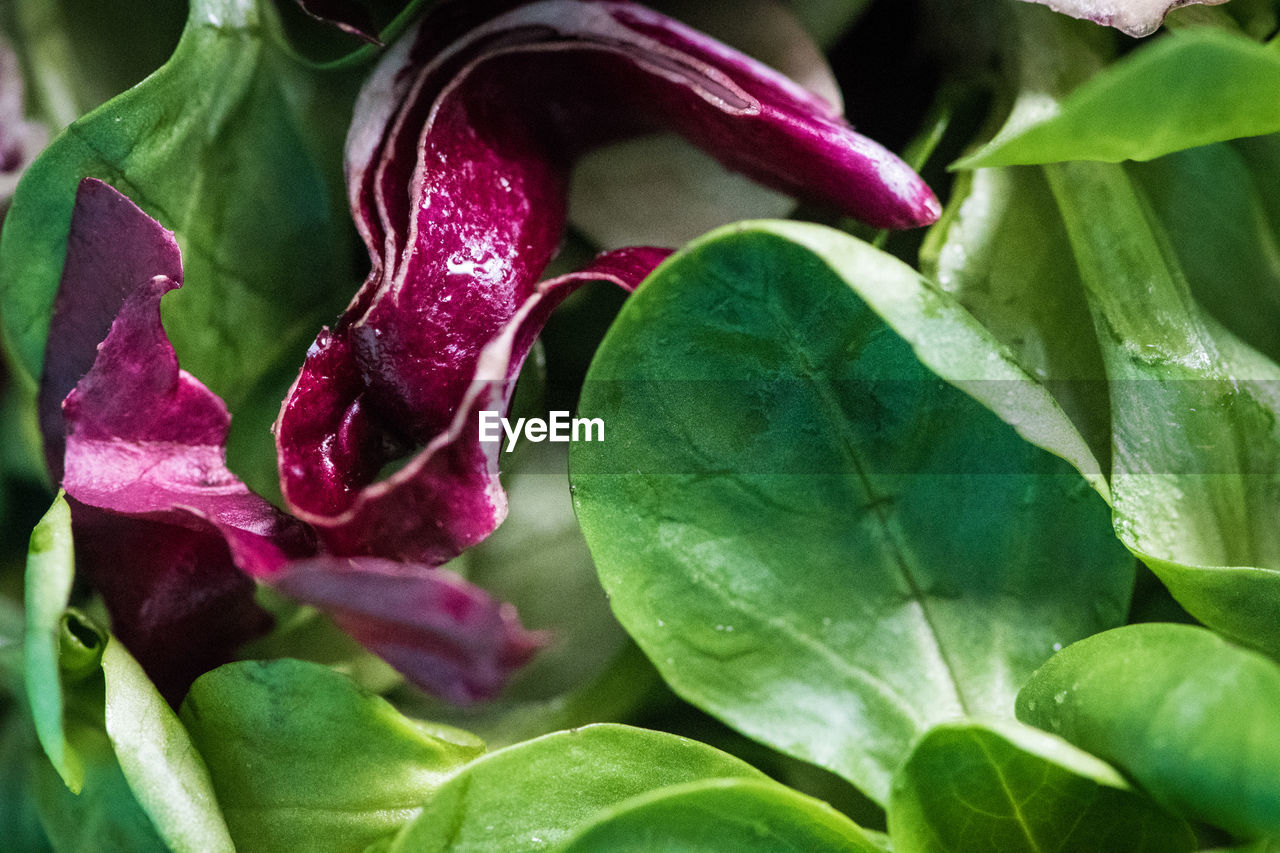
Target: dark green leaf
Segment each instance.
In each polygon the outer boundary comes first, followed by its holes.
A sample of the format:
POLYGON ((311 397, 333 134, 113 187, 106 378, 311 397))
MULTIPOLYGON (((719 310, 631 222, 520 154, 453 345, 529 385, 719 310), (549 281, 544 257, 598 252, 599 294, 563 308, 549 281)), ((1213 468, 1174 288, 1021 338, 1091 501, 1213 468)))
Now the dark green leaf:
POLYGON ((921 739, 895 777, 889 819, 895 853, 967 853, 978 850, 997 850, 1003 853, 1095 853, 1104 849, 1134 853, 1174 853, 1196 849, 1195 835, 1184 821, 1169 815, 1143 795, 1134 791, 1113 768, 1059 738, 1015 724, 953 723, 934 728, 921 739))
POLYGON ((384 700, 361 690, 348 678, 318 664, 286 659, 230 663, 197 679, 181 707, 181 717, 209 768, 218 799, 238 850, 361 849, 408 821, 459 766, 483 751, 483 745, 468 734, 448 727, 424 725, 403 716, 384 700))
POLYGON ((615 853, 650 853, 654 851, 700 853, 713 850, 771 853, 781 850, 842 853, 880 853, 884 851, 847 818, 829 806, 777 784, 745 779, 716 779, 673 786, 635 797, 605 811, 556 849, 565 853, 592 853, 605 850, 615 853))
MULTIPOLYGON (((31 761, 29 781, 42 825, 54 849, 62 853, 164 853, 169 849, 135 798, 99 720, 86 720, 77 715, 66 721, 66 736, 83 762, 83 787, 78 796, 69 790, 49 764, 37 761, 31 761)), ((101 686, 99 681, 97 695, 101 701, 101 686)))
POLYGON ((1213 28, 1202 27, 1178 31, 1143 48, 1082 85, 1043 120, 1012 135, 1004 135, 956 164, 956 168, 1049 163, 1073 160, 1144 160, 1214 142, 1280 131, 1280 55, 1273 47, 1213 28))
POLYGON ((1226 144, 1211 145, 1169 155, 1143 164, 1134 164, 1129 170, 1150 203, 1154 219, 1168 236, 1168 241, 1197 301, 1206 311, 1244 341, 1275 360, 1280 360, 1280 279, 1280 222, 1267 207, 1280 171, 1279 138, 1253 140, 1252 149, 1271 148, 1260 157, 1246 158, 1237 146, 1226 144))
POLYGON ((798 223, 737 226, 696 243, 657 271, 624 307, 595 359, 582 398, 582 414, 606 420, 606 442, 574 444, 572 473, 579 517, 618 617, 678 693, 751 737, 840 773, 883 803, 891 775, 918 736, 941 720, 972 714, 1007 716, 1017 687, 1057 647, 1121 621, 1127 606, 1133 568, 1109 530, 1105 505, 1066 463, 1035 448, 981 404, 937 377, 942 376, 1020 415, 1020 428, 1087 458, 1088 450, 1052 400, 964 310, 901 263, 841 233, 798 223))
POLYGON ((1018 718, 1053 732, 1119 767, 1161 803, 1188 817, 1217 825, 1244 838, 1280 835, 1280 721, 1274 710, 1280 706, 1280 666, 1256 653, 1236 647, 1200 627, 1148 623, 1109 631, 1068 647, 1038 671, 1017 698, 1018 718))
POLYGON ((13 704, 6 703, 1 712, 5 716, 0 726, 0 827, 4 827, 6 844, 15 850, 27 853, 43 853, 52 849, 40 822, 33 791, 29 781, 29 766, 33 761, 44 762, 44 757, 28 721, 13 704))
POLYGON ((393 853, 425 853, 429 851, 518 853, 554 845, 598 813, 643 793, 683 783, 711 779, 765 780, 762 774, 741 761, 705 745, 673 735, 605 723, 549 735, 500 750, 470 764, 435 793, 420 816, 403 830, 392 848, 393 853))

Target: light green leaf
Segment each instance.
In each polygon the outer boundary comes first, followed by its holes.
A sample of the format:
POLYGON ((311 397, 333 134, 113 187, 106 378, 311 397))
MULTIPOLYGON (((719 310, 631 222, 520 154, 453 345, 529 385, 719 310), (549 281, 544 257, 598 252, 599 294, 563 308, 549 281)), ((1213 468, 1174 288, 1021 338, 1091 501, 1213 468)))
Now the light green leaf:
POLYGON ((1040 122, 1011 135, 1004 135, 954 165, 962 169, 1007 165, 1051 163, 1074 160, 1120 161, 1144 160, 1214 142, 1280 131, 1280 53, 1247 37, 1212 28, 1200 27, 1175 32, 1143 47, 1074 90, 1040 122))
POLYGON ((27 566, 25 593, 26 626, 24 641, 24 665, 27 696, 39 741, 53 766, 71 791, 79 794, 84 782, 83 761, 69 742, 64 731, 64 705, 60 656, 65 649, 69 657, 67 664, 79 672, 95 668, 102 650, 98 638, 88 631, 73 631, 64 619, 74 577, 74 557, 69 508, 61 493, 32 533, 27 566))
POLYGON ((1280 835, 1280 720, 1274 712, 1280 705, 1280 666, 1256 653, 1232 645, 1201 627, 1148 623, 1108 631, 1067 648, 1041 668, 1017 697, 1018 718, 1053 732, 1120 768, 1161 803, 1185 816, 1219 826, 1244 839, 1280 835))
POLYGON ((781 850, 842 853, 881 853, 885 849, 877 845, 852 822, 826 804, 774 783, 743 779, 713 779, 672 786, 633 798, 605 810, 556 849, 562 853, 594 853, 605 850, 615 853, 650 853, 654 851, 700 853, 713 850, 771 853, 781 850))
POLYGON ((1133 790, 1112 767, 1056 737, 1015 724, 958 723, 941 725, 923 736, 895 777, 889 815, 890 831, 896 853, 966 853, 977 850, 998 850, 1002 853, 1093 853, 1102 849, 1130 853, 1175 853, 1197 849, 1195 835, 1185 822, 1166 813, 1143 795, 1133 790))
POLYGON ((463 731, 416 722, 399 714, 387 701, 359 689, 350 679, 318 664, 286 659, 232 663, 204 675, 195 681, 179 713, 209 768, 219 803, 238 850, 362 849, 410 819, 458 767, 483 751, 483 744, 463 731))
POLYGON ((1047 435, 1050 423, 1085 456, 1083 442, 1046 393, 971 316, 905 265, 838 231, 793 223, 755 223, 717 232, 666 262, 627 302, 596 357, 583 392, 580 413, 606 422, 606 442, 574 444, 571 459, 577 511, 617 615, 678 694, 751 737, 840 773, 883 804, 891 775, 918 736, 941 721, 975 714, 1007 717, 1016 688, 1055 648, 1122 620, 1133 580, 1132 566, 1109 530, 1105 505, 1069 465, 1024 441, 1016 431, 939 375, 1021 414, 1022 430, 1047 435))
MULTIPOLYGON (((32 534, 26 589, 27 621, 24 650, 27 693, 38 741, 72 796, 72 800, 45 789, 42 802, 47 813, 85 812, 90 823, 106 821, 105 834, 143 832, 149 839, 158 832, 172 851, 206 853, 233 849, 210 786, 207 771, 173 712, 123 646, 76 610, 67 608, 74 572, 70 509, 61 494, 32 534), (88 779, 80 744, 87 744, 98 766, 92 769, 98 788, 88 779), (124 822, 121 827, 109 826, 116 811, 124 822), (127 817, 137 811, 143 818, 127 817)), ((95 834, 87 831, 75 845, 90 845, 95 834)), ((51 837, 61 837, 71 830, 49 828, 51 837)))
POLYGON ((165 326, 183 364, 225 400, 236 416, 229 447, 232 465, 260 489, 275 490, 274 454, 265 431, 320 324, 335 315, 353 290, 351 228, 342 198, 339 154, 356 82, 355 76, 319 76, 291 63, 265 40, 262 15, 271 16, 270 4, 256 0, 198 0, 192 3, 188 25, 172 59, 146 80, 74 123, 33 164, 18 187, 0 243, 0 286, 5 334, 19 367, 32 378, 40 375, 52 305, 59 284, 76 189, 81 177, 94 176, 110 182, 176 234, 183 252, 186 286, 165 300, 165 326))
POLYGON ((611 724, 601 724, 545 736, 500 750, 471 763, 435 793, 420 816, 400 832, 391 853, 425 853, 437 851, 488 853, 499 850, 509 853, 545 849, 567 838, 570 833, 597 814, 642 793, 683 783, 711 779, 764 780, 765 776, 739 760, 700 743, 673 735, 611 724))
MULTIPOLYGON (((1111 390, 1113 460, 1111 478, 1115 528, 1122 541, 1156 573, 1186 610, 1210 627, 1243 642, 1280 655, 1280 623, 1275 614, 1280 597, 1280 489, 1280 367, 1221 326, 1198 306, 1162 227, 1122 167, 1078 162, 1046 168, 1065 222, 1096 325, 1111 390)), ((1248 280, 1236 286, 1251 287, 1261 283, 1248 280)))
POLYGON ((219 809, 205 763, 193 746, 188 733, 135 660, 117 639, 110 639, 103 653, 101 663, 105 681, 105 726, 121 768, 138 803, 150 817, 171 850, 181 853, 212 853, 235 850, 219 809))

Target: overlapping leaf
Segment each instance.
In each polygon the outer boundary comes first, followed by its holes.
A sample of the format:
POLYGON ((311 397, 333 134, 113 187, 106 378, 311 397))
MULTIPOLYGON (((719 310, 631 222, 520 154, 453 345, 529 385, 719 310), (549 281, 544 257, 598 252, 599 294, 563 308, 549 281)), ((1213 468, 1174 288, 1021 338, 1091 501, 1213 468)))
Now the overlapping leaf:
POLYGON ((1062 853, 1089 853, 1100 850, 1124 850, 1133 853, 1172 853, 1197 849, 1195 836, 1187 824, 1170 815, 1128 784, 1114 768, 1058 738, 1017 724, 962 724, 941 725, 923 736, 895 777, 890 813, 891 833, 897 853, 960 853, 981 849, 1031 853, 1052 850, 1062 853))
POLYGON ((1242 838, 1275 837, 1280 831, 1280 733, 1273 710, 1280 701, 1280 666, 1258 654, 1230 644, 1201 627, 1151 624, 1129 626, 1093 636, 1064 650, 1039 670, 1018 696, 1018 718, 1063 737, 1120 768, 1159 801, 1187 817, 1219 826, 1242 838))
POLYGON ((891 153, 852 131, 830 104, 714 41, 633 3, 552 1, 529 4, 457 33, 458 15, 433 17, 389 52, 366 85, 347 150, 349 194, 374 269, 338 324, 322 333, 276 424, 283 491, 292 511, 316 527, 331 550, 439 562, 482 539, 503 519, 506 503, 496 480, 496 447, 482 448, 475 434, 479 408, 504 409, 515 374, 546 314, 578 283, 599 277, 632 287, 662 255, 625 255, 625 274, 615 258, 579 276, 536 284, 559 241, 563 226, 568 164, 598 144, 659 126, 677 130, 730 166, 785 191, 834 205, 883 226, 903 227, 931 222, 938 202, 917 176, 891 153), (386 463, 408 457, 409 464, 383 482, 374 482, 386 463), (427 510, 418 518, 400 511, 407 500, 427 510), (509 347, 505 355, 485 363, 486 347, 509 347))
POLYGON ((582 411, 609 424, 609 441, 574 445, 571 471, 579 517, 618 617, 678 692, 756 739, 836 770, 878 800, 887 797, 889 777, 918 736, 939 722, 971 715, 1008 715, 1015 689, 1056 646, 1122 620, 1133 569, 1108 528, 1106 506, 1069 465, 1034 447, 951 381, 982 397, 1025 401, 1022 431, 1075 435, 1050 398, 965 311, 905 266, 854 239, 815 227, 775 223, 722 232, 688 249, 657 272, 629 301, 599 352, 583 392, 582 411))

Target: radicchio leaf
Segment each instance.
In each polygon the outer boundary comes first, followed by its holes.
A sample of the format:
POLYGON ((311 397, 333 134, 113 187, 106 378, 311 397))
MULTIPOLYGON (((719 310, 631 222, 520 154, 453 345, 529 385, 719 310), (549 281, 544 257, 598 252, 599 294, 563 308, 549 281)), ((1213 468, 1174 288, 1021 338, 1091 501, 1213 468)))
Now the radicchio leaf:
POLYGON ((524 664, 543 643, 543 636, 523 630, 511 605, 496 605, 489 596, 453 572, 378 558, 343 558, 322 556, 292 564, 272 582, 282 592, 324 608, 338 625, 414 682, 447 700, 462 704, 494 696, 505 683, 510 672, 524 664))
POLYGON ((1189 5, 1218 5, 1228 0, 1027 0, 1048 6, 1057 12, 1081 19, 1089 20, 1101 25, 1114 27, 1133 37, 1143 37, 1154 33, 1161 25, 1166 15, 1174 9, 1189 5))
POLYGON ((881 146, 853 132, 831 105, 778 74, 682 25, 632 3, 544 0, 505 13, 447 43, 439 35, 458 23, 427 18, 417 32, 394 45, 362 92, 347 149, 348 188, 357 225, 369 249, 373 271, 337 325, 319 337, 276 425, 283 494, 291 509, 312 524, 335 553, 378 555, 438 564, 489 533, 502 520, 506 503, 496 479, 497 446, 479 445, 476 412, 505 407, 519 364, 551 305, 578 282, 605 277, 634 288, 644 262, 624 276, 602 271, 621 256, 607 257, 596 270, 537 286, 564 230, 567 173, 574 159, 595 146, 658 128, 674 129, 733 168, 784 191, 835 206, 874 224, 893 228, 925 224, 937 218, 938 202, 916 174, 881 146), (375 482, 385 464, 409 455, 410 463, 385 481, 375 482))
MULTIPOLYGON (((311 528, 251 492, 225 465, 225 441, 231 420, 222 401, 180 367, 160 320, 160 297, 178 286, 176 278, 153 272, 163 268, 182 276, 173 236, 108 185, 88 178, 81 184, 73 222, 96 235, 78 234, 71 239, 59 307, 70 315, 81 313, 75 294, 84 294, 90 321, 100 316, 106 295, 93 299, 94 282, 123 302, 91 366, 63 404, 66 430, 64 487, 75 502, 75 526, 81 566, 107 602, 116 632, 171 700, 179 699, 194 676, 227 659, 236 646, 265 630, 269 621, 253 600, 253 577, 281 585, 294 596, 324 608, 343 605, 335 615, 352 634, 421 685, 461 702, 491 695, 541 641, 521 628, 510 609, 460 579, 426 567, 350 564, 323 556, 311 528), (347 586, 359 577, 366 583, 361 592, 347 586), (95 261, 110 274, 95 277, 95 261), (333 597, 334 589, 345 589, 342 601, 333 597)), ((61 338, 50 337, 55 346, 46 363, 65 365, 75 360, 59 353, 61 338)), ((75 318, 58 318, 53 328, 78 329, 75 318)))

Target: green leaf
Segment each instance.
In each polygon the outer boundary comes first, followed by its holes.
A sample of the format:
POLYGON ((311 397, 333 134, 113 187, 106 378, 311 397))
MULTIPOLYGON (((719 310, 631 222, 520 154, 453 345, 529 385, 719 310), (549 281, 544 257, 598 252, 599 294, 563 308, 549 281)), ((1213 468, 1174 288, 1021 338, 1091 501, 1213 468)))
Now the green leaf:
MULTIPOLYGON (((1161 578, 1181 605, 1197 619, 1233 638, 1280 656, 1280 620, 1276 620, 1276 602, 1280 600, 1280 528, 1274 522, 1280 510, 1280 367, 1233 335, 1204 312, 1194 298, 1166 234, 1122 166, 1080 163, 1046 167, 1047 174, 1063 215, 1097 328, 1111 391, 1113 461, 1111 479, 1116 533, 1161 578)), ((1261 283, 1248 280, 1237 285, 1248 289, 1261 283)))
POLYGON ((64 617, 74 578, 74 562, 70 510, 64 498, 60 494, 32 533, 28 558, 25 592, 26 627, 24 641, 24 662, 27 696, 39 741, 51 763, 71 791, 79 794, 84 783, 84 762, 69 742, 64 731, 64 702, 60 656, 64 649, 75 662, 74 670, 96 668, 96 655, 101 655, 101 646, 91 633, 71 630, 64 617))
POLYGON ((274 456, 265 430, 320 324, 336 314, 354 287, 349 223, 342 197, 339 150, 349 115, 354 77, 318 76, 290 63, 264 40, 258 0, 196 0, 175 55, 158 72, 70 126, 28 170, 14 198, 0 245, 0 293, 5 333, 18 365, 31 377, 40 376, 51 310, 61 275, 74 196, 81 177, 92 176, 110 182, 176 234, 183 251, 186 286, 165 301, 165 325, 184 367, 200 378, 238 414, 230 445, 232 461, 258 488, 275 488, 274 456))
POLYGON ((5 703, 3 720, 0 724, 0 825, 5 828, 6 842, 12 849, 32 853, 45 853, 52 849, 41 825, 28 771, 32 761, 45 761, 29 722, 12 704, 5 703))
POLYGON ((1274 712, 1280 705, 1280 666, 1256 653, 1232 645, 1201 627, 1148 623, 1108 631, 1067 648, 1040 669, 1017 697, 1018 718, 1053 732, 1120 768, 1161 803, 1185 816, 1219 826, 1243 838, 1280 835, 1280 720, 1274 712))
POLYGON ((1279 138, 1271 137, 1251 141, 1253 149, 1270 148, 1248 159, 1238 146, 1222 143, 1173 154, 1127 169, 1152 207, 1152 217, 1164 232, 1196 300, 1206 312, 1240 338, 1275 361, 1280 356, 1280 279, 1280 221, 1268 207, 1275 179, 1280 178, 1279 138))
POLYGON ((1280 131, 1280 53, 1247 37, 1205 27, 1177 31, 1143 47, 1080 86, 1043 120, 1012 135, 1004 135, 953 166, 965 170, 978 167, 1051 163, 1074 160, 1106 161, 1144 160, 1214 142, 1280 131))
POLYGON ((187 11, 187 4, 176 0, 121 0, 108 4, 71 0, 10 0, 0 11, 0 27, 11 36, 24 63, 34 114, 58 131, 84 113, 142 80, 164 62, 177 42, 187 11))
POLYGON ((140 667, 119 641, 111 638, 103 652, 101 664, 105 680, 105 726, 121 768, 138 803, 150 817, 171 850, 210 853, 236 850, 220 811, 204 761, 196 751, 185 728, 140 667))
POLYGON ((765 780, 763 774, 735 758, 703 744, 673 735, 611 724, 602 724, 549 735, 500 750, 470 764, 434 794, 419 817, 404 828, 392 848, 392 853, 424 853, 438 851, 486 853, 499 850, 509 853, 546 848, 567 838, 570 833, 597 814, 642 793, 683 783, 711 779, 765 780))
MULTIPOLYGON (((30 763, 30 783, 41 823, 54 849, 63 853, 166 853, 169 849, 135 798, 99 720, 87 719, 78 714, 66 721, 66 736, 84 762, 83 790, 77 795, 69 790, 49 764, 37 761, 30 763)), ((101 700, 101 685, 98 681, 97 697, 101 700)))
MULTIPOLYGON (((1011 351, 1019 367, 1042 382, 1086 441, 1093 458, 1082 458, 1086 471, 1108 470, 1110 457, 1110 421, 1108 392, 1099 345, 1094 334, 1065 334, 1063 330, 1090 329, 1092 322, 1061 215, 1040 169, 1032 168, 979 169, 959 176, 953 198, 939 223, 931 230, 921 251, 921 270, 969 311, 987 330, 1011 351)), ((1013 406, 992 407, 1007 422, 1016 423, 1022 414, 1013 406)))
POLYGON ((195 681, 179 713, 209 768, 216 794, 238 850, 361 849, 408 821, 459 766, 483 751, 483 745, 465 732, 417 722, 400 715, 387 701, 362 691, 348 678, 318 664, 286 659, 232 663, 204 675, 195 681))
POLYGON ((699 853, 714 850, 772 853, 779 850, 852 853, 882 853, 883 848, 872 842, 854 823, 829 806, 777 784, 745 779, 715 779, 676 785, 632 798, 604 811, 556 849, 562 853, 594 853, 598 851, 649 853, 655 851, 699 853))
MULTIPOLYGON (((173 851, 226 851, 234 849, 218 809, 205 766, 172 710, 125 648, 77 611, 66 607, 75 573, 70 510, 61 494, 32 534, 26 589, 25 669, 28 699, 38 739, 51 764, 73 796, 71 800, 46 789, 42 803, 60 813, 82 814, 91 827, 103 820, 105 835, 142 833, 149 839, 158 833, 173 851), (98 765, 90 771, 97 783, 86 777, 84 743, 98 765), (118 828, 110 822, 118 811, 123 822, 118 828)), ((87 830, 73 844, 90 850, 95 833, 87 830)), ((71 830, 48 828, 52 838, 63 837, 71 830)))
POLYGON ((1022 430, 1076 442, 1074 453, 1089 453, 1050 397, 971 316, 902 263, 837 231, 793 223, 755 223, 717 232, 668 261, 628 300, 597 355, 582 394, 581 413, 606 422, 606 442, 573 444, 571 462, 579 518, 618 617, 680 695, 755 739, 840 773, 883 804, 891 775, 917 737, 940 721, 975 714, 1007 717, 1017 686, 1057 647, 1123 620, 1133 579, 1132 566, 1108 528, 1106 506, 1069 465, 1033 446, 979 403, 941 378, 1021 413, 1022 430))
POLYGON ((1059 738, 1015 724, 954 723, 941 725, 924 735, 895 777, 889 817, 891 835, 896 853, 965 853, 976 850, 998 850, 1002 853, 1090 853, 1101 850, 1123 850, 1129 853, 1174 853, 1196 849, 1196 838, 1187 823, 1166 813, 1145 796, 1133 790, 1113 768, 1059 738))

